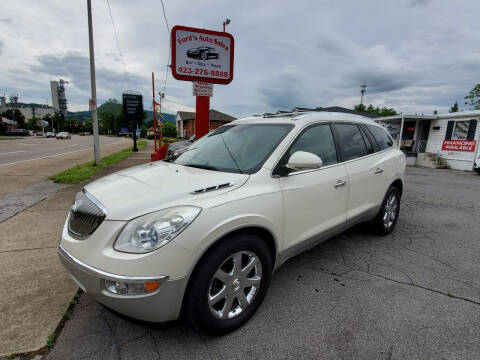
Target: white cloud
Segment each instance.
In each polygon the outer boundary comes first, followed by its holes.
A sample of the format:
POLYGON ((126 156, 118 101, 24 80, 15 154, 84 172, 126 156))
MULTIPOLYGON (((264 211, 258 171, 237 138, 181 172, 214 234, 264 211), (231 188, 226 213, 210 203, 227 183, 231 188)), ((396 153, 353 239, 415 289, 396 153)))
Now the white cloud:
MULTIPOLYGON (((421 112, 444 111, 456 101, 462 103, 463 97, 479 81, 478 66, 480 55, 477 44, 480 33, 477 25, 480 2, 472 0, 455 3, 448 0, 401 0, 394 2, 363 1, 361 6, 352 6, 351 2, 312 1, 302 0, 295 2, 283 0, 261 2, 250 0, 240 2, 164 0, 170 26, 180 24, 220 30, 223 19, 228 16, 233 19, 228 29, 235 37, 235 78, 229 86, 216 85, 210 106, 238 116, 300 106, 318 106, 339 105, 351 107, 360 100, 359 84, 368 83, 366 102, 396 108, 404 112, 421 112)), ((40 1, 16 0, 3 2, 0 20, 0 93, 19 93, 21 100, 43 103, 50 98, 49 81, 61 77, 71 81, 66 90, 71 110, 86 109, 90 95, 88 67, 88 37, 85 1, 40 1)), ((111 7, 128 76, 126 82, 105 0, 93 1, 93 7, 98 96, 100 102, 110 97, 120 98, 122 91, 130 88, 143 92, 146 109, 151 102, 151 72, 155 71, 157 91, 162 90, 168 55, 168 38, 159 1, 149 0, 130 1, 110 0, 111 7)), ((173 80, 170 74, 163 104, 170 111, 195 109, 195 103, 190 83, 173 80)))

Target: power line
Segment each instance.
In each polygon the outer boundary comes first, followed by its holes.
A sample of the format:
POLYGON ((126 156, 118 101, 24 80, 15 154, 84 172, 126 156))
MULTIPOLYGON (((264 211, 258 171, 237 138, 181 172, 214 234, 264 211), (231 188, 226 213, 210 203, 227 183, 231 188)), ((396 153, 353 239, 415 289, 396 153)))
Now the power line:
POLYGON ((167 92, 166 91, 166 87, 169 70, 168 68, 169 66, 171 54, 171 50, 170 37, 171 33, 169 25, 166 14, 164 5, 163 0, 161 0, 162 9, 165 22, 167 30, 169 35, 168 42, 169 46, 169 50, 167 60, 165 72, 165 75, 163 89, 163 93, 167 92))
POLYGON ((170 34, 170 30, 168 22, 165 11, 165 9, 164 5, 163 0, 161 0, 162 7, 163 13, 163 14, 165 21, 168 33, 170 34))
POLYGON ((126 66, 124 60, 123 55, 121 51, 117 33, 112 14, 109 2, 109 0, 106 0, 111 21, 114 33, 117 46, 120 58, 120 60, 122 64, 125 78, 127 84, 129 87, 129 83, 128 74, 126 70, 126 66))

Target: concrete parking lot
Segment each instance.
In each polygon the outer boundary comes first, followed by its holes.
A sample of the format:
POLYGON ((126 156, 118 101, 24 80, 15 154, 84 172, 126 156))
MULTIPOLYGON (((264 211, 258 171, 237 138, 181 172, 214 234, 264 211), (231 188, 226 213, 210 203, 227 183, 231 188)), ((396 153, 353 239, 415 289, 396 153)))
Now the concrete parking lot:
POLYGON ((239 330, 222 337, 210 337, 193 332, 183 321, 160 325, 143 323, 124 318, 97 304, 82 294, 72 317, 66 324, 48 359, 218 359, 335 359, 480 359, 480 177, 473 174, 453 171, 409 168, 400 217, 396 232, 386 237, 371 235, 368 225, 357 227, 289 261, 274 274, 270 290, 262 306, 253 318, 239 330))

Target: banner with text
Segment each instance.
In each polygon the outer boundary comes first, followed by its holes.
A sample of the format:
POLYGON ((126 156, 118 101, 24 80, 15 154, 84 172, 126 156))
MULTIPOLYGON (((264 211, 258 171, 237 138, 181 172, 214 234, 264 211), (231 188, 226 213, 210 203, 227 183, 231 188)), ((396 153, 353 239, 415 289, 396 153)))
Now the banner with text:
POLYGON ((474 140, 444 140, 442 146, 442 150, 447 151, 454 151, 469 152, 473 152, 475 151, 476 141, 474 140))

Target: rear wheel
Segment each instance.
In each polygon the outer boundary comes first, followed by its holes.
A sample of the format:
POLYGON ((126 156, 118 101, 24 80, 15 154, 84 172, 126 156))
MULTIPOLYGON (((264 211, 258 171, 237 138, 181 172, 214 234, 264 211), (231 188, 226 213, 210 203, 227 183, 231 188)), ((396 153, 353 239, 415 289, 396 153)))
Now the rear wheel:
POLYGON ((399 190, 394 186, 391 186, 388 190, 383 201, 382 206, 379 212, 374 220, 375 229, 379 235, 387 235, 393 231, 397 223, 400 210, 400 200, 401 198, 399 190))
POLYGON ((203 258, 194 271, 185 300, 185 314, 192 325, 196 328, 212 335, 230 332, 244 324, 257 310, 265 296, 270 282, 272 270, 272 259, 268 248, 263 240, 254 234, 236 234, 226 239, 216 246, 203 258))

